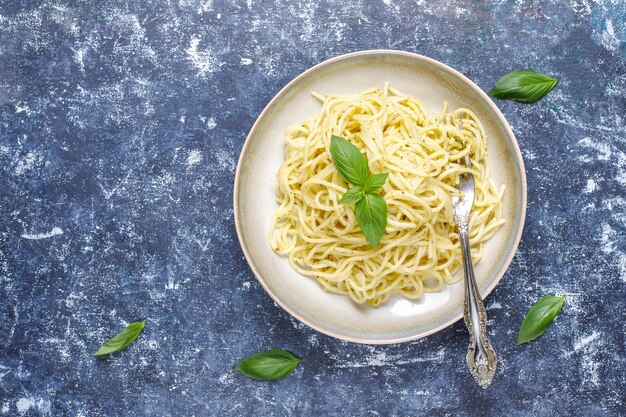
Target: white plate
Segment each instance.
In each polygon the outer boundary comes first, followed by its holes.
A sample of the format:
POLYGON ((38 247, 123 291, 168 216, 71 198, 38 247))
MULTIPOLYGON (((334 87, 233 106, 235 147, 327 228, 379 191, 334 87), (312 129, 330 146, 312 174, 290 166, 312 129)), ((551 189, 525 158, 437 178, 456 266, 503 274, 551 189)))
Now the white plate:
POLYGON ((307 119, 320 109, 320 102, 311 96, 311 92, 356 93, 375 87, 382 88, 387 80, 395 88, 416 98, 430 111, 439 111, 446 100, 450 109, 469 107, 478 115, 486 130, 492 176, 496 185, 505 184, 506 188, 503 204, 503 216, 507 221, 485 245, 485 255, 475 268, 480 291, 484 298, 500 280, 511 261, 520 240, 526 211, 526 181, 522 158, 515 138, 506 120, 488 96, 466 77, 438 61, 408 52, 376 50, 353 53, 337 57, 315 66, 294 79, 275 96, 263 111, 250 131, 239 160, 234 184, 234 209, 237 232, 243 251, 252 270, 261 284, 274 300, 298 320, 323 333, 352 342, 383 344, 412 340, 441 330, 461 318, 464 293, 462 281, 435 293, 426 293, 420 300, 412 301, 396 296, 377 308, 355 304, 348 297, 324 292, 315 279, 302 276, 293 270, 286 259, 273 252, 269 244, 268 235, 271 218, 276 208, 274 186, 277 171, 283 160, 285 130, 288 126, 307 119))

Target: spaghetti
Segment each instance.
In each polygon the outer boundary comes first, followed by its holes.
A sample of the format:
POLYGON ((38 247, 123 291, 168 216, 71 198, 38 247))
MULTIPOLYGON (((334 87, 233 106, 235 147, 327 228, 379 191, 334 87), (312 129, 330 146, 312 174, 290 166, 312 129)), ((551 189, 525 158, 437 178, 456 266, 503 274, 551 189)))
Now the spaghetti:
POLYGON ((451 196, 459 193, 455 187, 460 173, 472 171, 475 182, 475 198, 470 220, 470 239, 473 260, 477 262, 483 254, 484 242, 494 235, 501 224, 504 187, 497 189, 490 178, 485 133, 482 124, 470 109, 462 108, 448 113, 446 104, 438 114, 426 112, 417 100, 392 88, 387 84, 383 90, 373 89, 354 95, 314 94, 322 103, 321 111, 308 120, 290 127, 286 133, 285 159, 277 173, 276 196, 279 206, 273 217, 269 237, 273 250, 288 257, 291 266, 302 275, 315 277, 325 290, 350 296, 356 303, 377 306, 387 300, 391 294, 398 293, 410 299, 417 299, 425 292, 437 291, 444 285, 459 281, 454 272, 462 265, 460 245, 452 215, 451 196), (330 139, 333 134, 346 138, 366 155, 371 173, 388 172, 389 176, 381 191, 388 208, 387 227, 378 248, 372 248, 362 234, 354 214, 354 205, 345 205, 338 202, 348 188, 334 167, 330 151, 330 139), (468 153, 472 161, 471 170, 461 162, 468 153))

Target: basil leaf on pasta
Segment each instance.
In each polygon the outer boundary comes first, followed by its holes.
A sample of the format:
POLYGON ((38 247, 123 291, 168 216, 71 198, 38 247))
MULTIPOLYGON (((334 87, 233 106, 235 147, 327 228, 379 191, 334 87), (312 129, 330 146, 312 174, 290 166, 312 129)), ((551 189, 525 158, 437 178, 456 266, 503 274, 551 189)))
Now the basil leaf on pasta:
POLYGON ((362 188, 358 186, 355 187, 351 188, 342 196, 342 197, 339 201, 339 203, 343 204, 347 204, 356 203, 362 199, 364 195, 364 192, 362 188))
POLYGON ((252 379, 268 381, 280 379, 292 373, 301 360, 289 352, 284 350, 276 349, 273 349, 257 353, 249 356, 241 360, 233 369, 252 379))
POLYGON ((354 144, 343 138, 332 134, 331 139, 331 154, 333 162, 340 176, 347 182, 354 185, 362 186, 370 174, 367 161, 365 157, 354 144))
POLYGON ((384 198, 377 194, 365 194, 363 198, 356 204, 355 214, 359 225, 365 237, 372 247, 376 248, 380 242, 384 233, 387 223, 387 207, 384 198))
POLYGON ((556 79, 538 73, 532 70, 528 69, 526 70, 519 70, 510 72, 498 80, 492 89, 488 94, 492 97, 500 99, 512 100, 525 103, 531 103, 539 100, 549 93, 557 83, 556 79))
POLYGON ((380 174, 376 174, 369 177, 366 180, 363 187, 365 192, 369 193, 373 193, 383 186, 387 179, 389 173, 382 173, 380 174))
POLYGON ((518 345, 532 341, 542 335, 547 329, 561 310, 566 296, 544 296, 530 308, 521 325, 518 334, 518 345))
POLYGON ((141 332, 145 324, 145 320, 143 321, 130 323, 126 328, 102 345, 93 355, 98 356, 104 355, 123 350, 124 349, 134 342, 141 332))

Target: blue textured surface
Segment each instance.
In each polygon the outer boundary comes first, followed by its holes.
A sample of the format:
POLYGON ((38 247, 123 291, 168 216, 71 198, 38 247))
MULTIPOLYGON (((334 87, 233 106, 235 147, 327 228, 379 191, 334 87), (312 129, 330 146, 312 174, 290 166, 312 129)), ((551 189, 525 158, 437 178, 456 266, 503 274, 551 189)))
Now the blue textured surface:
POLYGON ((0 405, 0 416, 187 416, 224 415, 477 416, 625 415, 626 362, 624 312, 626 308, 626 10, 623 1, 490 1, 468 2, 320 1, 220 1, 202 0, 5 2, 0 0, 0 405), (341 53, 374 48, 391 48, 421 53, 453 66, 487 90, 509 70, 530 67, 560 80, 552 94, 534 105, 497 102, 515 131, 526 162, 529 192, 527 226, 511 268, 487 301, 492 332, 501 360, 494 385, 484 392, 470 380, 463 361, 467 335, 461 322, 423 340, 392 346, 363 346, 334 340, 297 323, 271 301, 249 271, 238 244, 233 224, 232 191, 236 161, 249 127, 271 97, 293 77, 313 65, 341 53), (253 382, 230 370, 242 356, 271 347, 283 347, 304 358, 294 375, 274 383, 253 382), (540 341, 517 348, 516 331, 526 310, 540 295, 569 294, 563 312, 540 341), (149 319, 139 341, 123 352, 98 361, 89 354, 130 321, 149 319))

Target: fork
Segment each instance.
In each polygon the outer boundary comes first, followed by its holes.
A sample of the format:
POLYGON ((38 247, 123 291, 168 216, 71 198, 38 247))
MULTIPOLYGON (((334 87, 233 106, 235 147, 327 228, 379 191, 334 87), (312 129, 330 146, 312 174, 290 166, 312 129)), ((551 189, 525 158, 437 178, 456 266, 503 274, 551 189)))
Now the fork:
MULTIPOLYGON (((463 258, 465 282, 464 321, 469 332, 470 340, 466 360, 471 374, 482 388, 487 388, 491 383, 494 376, 497 364, 497 357, 495 351, 487 337, 486 327, 487 315, 476 284, 471 255, 469 239, 469 216, 474 200, 474 176, 470 173, 460 174, 458 188, 462 196, 452 196, 453 218, 457 226, 463 258)), ((471 168, 470 158, 466 154, 465 159, 466 167, 471 168)))

